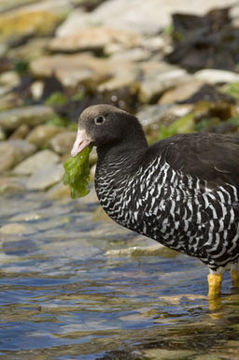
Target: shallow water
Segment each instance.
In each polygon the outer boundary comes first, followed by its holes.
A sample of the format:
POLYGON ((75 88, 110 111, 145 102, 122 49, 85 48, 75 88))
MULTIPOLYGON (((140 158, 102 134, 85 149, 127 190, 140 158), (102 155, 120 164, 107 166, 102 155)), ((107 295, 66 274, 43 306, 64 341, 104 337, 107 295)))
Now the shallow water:
POLYGON ((157 256, 142 251, 140 256, 130 256, 120 252, 114 256, 110 255, 112 250, 122 249, 151 243, 134 233, 128 231, 110 221, 102 220, 96 213, 98 203, 92 198, 75 201, 70 200, 54 201, 47 199, 44 194, 34 193, 14 197, 0 198, 0 225, 2 226, 0 236, 0 358, 5 360, 20 359, 48 359, 61 360, 80 359, 84 360, 105 359, 239 359, 239 291, 233 290, 227 273, 223 283, 221 302, 209 304, 206 297, 207 289, 206 275, 208 270, 197 260, 162 249, 157 256))

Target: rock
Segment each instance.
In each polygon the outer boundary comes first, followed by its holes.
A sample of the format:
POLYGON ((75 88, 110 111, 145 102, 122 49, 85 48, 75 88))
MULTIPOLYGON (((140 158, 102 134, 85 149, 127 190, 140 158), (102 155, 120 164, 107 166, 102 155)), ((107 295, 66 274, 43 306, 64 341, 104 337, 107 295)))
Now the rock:
POLYGON ((51 126, 39 125, 33 129, 29 134, 27 137, 27 141, 41 148, 47 146, 49 142, 55 135, 63 132, 64 130, 63 128, 55 126, 51 126))
POLYGON ((92 56, 87 55, 83 54, 76 54, 72 55, 62 55, 46 56, 36 60, 29 65, 34 76, 39 77, 48 77, 54 74, 61 83, 66 87, 75 87, 79 84, 83 82, 90 81, 96 83, 98 83, 110 77, 110 70, 107 66, 107 61, 103 59, 97 59, 92 56))
POLYGON ((0 114, 0 125, 3 129, 12 130, 17 128, 23 124, 31 126, 35 126, 39 124, 47 121, 51 119, 55 114, 51 107, 43 105, 36 105, 24 107, 3 111, 0 114))
POLYGON ((5 234, 18 234, 18 235, 22 234, 26 232, 26 226, 22 224, 16 223, 12 223, 4 225, 0 228, 0 233, 5 234))
POLYGON ((45 164, 47 165, 43 167, 30 176, 26 183, 26 186, 28 190, 45 190, 49 188, 62 180, 64 172, 64 169, 62 164, 45 164))
POLYGON ((144 355, 146 359, 155 360, 159 360, 157 359, 164 360, 173 360, 175 359, 180 360, 184 360, 189 358, 193 358, 193 354, 194 356, 196 352, 195 351, 187 350, 179 350, 181 349, 174 350, 170 350, 158 348, 155 349, 147 349, 143 351, 143 355, 144 355))
POLYGON ((151 54, 148 50, 138 47, 132 49, 126 50, 122 50, 120 47, 120 50, 117 46, 117 51, 114 49, 112 45, 108 45, 107 47, 108 51, 106 49, 106 52, 110 53, 114 52, 114 53, 111 57, 112 60, 116 61, 123 61, 121 60, 128 62, 132 61, 133 62, 144 61, 150 58, 151 54))
POLYGON ((140 122, 147 134, 154 131, 158 131, 160 122, 162 118, 164 118, 168 113, 172 106, 167 104, 160 105, 156 104, 158 105, 150 105, 146 106, 139 111, 136 115, 140 122))
POLYGON ((97 58, 89 54, 75 54, 73 55, 56 55, 43 57, 34 61, 30 65, 30 69, 34 76, 39 77, 48 77, 54 74, 59 81, 66 87, 74 88, 81 83, 86 84, 90 84, 90 87, 95 86, 115 76, 120 73, 122 74, 124 69, 132 68, 132 64, 125 62, 112 61, 110 58, 97 58))
POLYGON ((0 12, 3 12, 8 11, 15 8, 26 4, 33 3, 36 1, 34 0, 1 0, 0 5, 0 12))
POLYGON ((49 45, 49 49, 53 51, 73 52, 85 50, 95 50, 104 49, 110 44, 115 44, 120 45, 124 48, 131 48, 138 45, 140 41, 139 35, 134 33, 131 31, 119 30, 106 27, 87 27, 76 33, 64 36, 60 36, 55 38, 51 41, 49 45))
POLYGON ((50 142, 50 147, 56 152, 60 154, 69 154, 71 150, 76 137, 76 132, 68 132, 64 131, 64 133, 56 134, 58 135, 54 136, 50 142))
POLYGON ((20 125, 14 132, 13 132, 9 138, 10 139, 12 140, 17 139, 24 139, 28 133, 29 131, 29 126, 25 124, 20 125))
POLYGON ((222 83, 227 83, 239 81, 239 74, 234 72, 222 70, 212 69, 202 69, 204 70, 197 71, 194 75, 194 77, 198 80, 200 80, 211 84, 222 83))
POLYGON ((18 86, 20 82, 20 78, 18 74, 14 71, 7 71, 9 72, 5 72, 0 75, 0 84, 2 84, 8 86, 8 88, 12 88, 18 86))
POLYGON ((32 84, 30 90, 31 88, 31 93, 33 97, 34 101, 35 99, 36 101, 41 99, 43 95, 44 89, 44 85, 43 81, 39 81, 41 80, 37 81, 36 81, 32 84))
POLYGON ((199 80, 192 80, 190 81, 185 83, 178 86, 177 84, 175 88, 167 90, 160 98, 159 103, 162 104, 167 104, 174 103, 176 102, 185 100, 190 97, 196 92, 203 86, 204 82, 199 80))
POLYGON ((9 141, 4 141, 0 143, 0 172, 8 170, 12 168, 18 164, 20 162, 29 156, 34 153, 35 149, 36 149, 35 146, 23 140, 13 140, 9 141))
POLYGON ((0 127, 0 141, 5 140, 6 136, 6 135, 3 129, 0 127))
POLYGON ((69 186, 66 186, 62 183, 61 183, 54 185, 47 193, 47 198, 52 199, 57 199, 70 198, 71 196, 71 191, 69 186))
POLYGON ((47 37, 45 38, 34 38, 30 40, 25 44, 17 47, 10 48, 8 51, 9 56, 14 59, 15 58, 20 59, 20 60, 29 62, 46 55, 47 53, 47 47, 49 42, 49 38, 47 37))
POLYGON ((5 42, 11 44, 17 44, 27 37, 32 36, 45 36, 53 33, 56 27, 63 19, 65 15, 60 13, 61 12, 52 11, 44 7, 40 8, 26 7, 22 7, 22 8, 10 11, 6 13, 0 15, 0 27, 2 30, 0 34, 1 42, 5 42))
POLYGON ((149 62, 142 65, 142 71, 143 73, 142 80, 140 83, 140 92, 139 94, 141 102, 145 103, 149 103, 154 100, 155 100, 166 90, 175 85, 175 83, 181 84, 189 80, 190 77, 185 70, 164 63, 149 62))
MULTIPOLYGON (((104 2, 91 13, 86 13, 78 9, 72 12, 66 20, 57 30, 57 36, 63 36, 75 33, 80 33, 81 29, 87 26, 96 26, 100 24, 111 27, 111 28, 129 30, 145 34, 154 34, 158 33, 160 29, 167 27, 171 22, 171 14, 177 12, 204 14, 208 10, 215 6, 215 0, 198 0, 195 7, 195 1, 187 2, 183 2, 180 0, 169 1, 155 0, 149 0, 142 2, 142 0, 113 0, 104 2)), ((216 7, 225 7, 225 0, 217 0, 216 7)), ((227 6, 234 3, 233 0, 229 0, 227 6)))
POLYGON ((42 168, 43 168, 47 165, 48 166, 54 165, 60 161, 60 159, 58 155, 53 152, 49 150, 43 150, 29 157, 19 164, 13 171, 14 174, 21 175, 30 175, 38 171, 42 168))
POLYGON ((26 190, 25 187, 22 182, 17 179, 10 177, 1 177, 0 180, 0 195, 5 194, 15 194, 23 192, 26 190))
POLYGON ((5 111, 8 109, 10 109, 22 106, 24 101, 23 98, 20 97, 19 94, 11 92, 9 92, 3 96, 0 96, 0 107, 1 111, 5 111))
POLYGON ((124 88, 128 88, 129 92, 132 92, 132 95, 137 89, 138 91, 138 70, 139 72, 137 65, 131 64, 130 62, 118 61, 112 61, 111 63, 112 67, 112 71, 114 71, 112 78, 104 82, 98 86, 98 91, 101 92, 111 92, 119 90, 124 88))

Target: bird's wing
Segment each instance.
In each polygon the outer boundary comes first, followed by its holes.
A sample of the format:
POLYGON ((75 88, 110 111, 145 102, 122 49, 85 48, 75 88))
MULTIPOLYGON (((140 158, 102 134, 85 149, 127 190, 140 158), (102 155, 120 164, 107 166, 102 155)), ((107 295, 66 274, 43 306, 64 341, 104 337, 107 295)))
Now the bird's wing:
POLYGON ((228 183, 234 185, 239 186, 239 137, 230 135, 208 134, 196 134, 191 134, 177 135, 166 139, 157 143, 150 147, 147 156, 163 156, 168 163, 176 170, 179 170, 186 174, 206 180, 211 188, 214 188, 223 184, 228 183))

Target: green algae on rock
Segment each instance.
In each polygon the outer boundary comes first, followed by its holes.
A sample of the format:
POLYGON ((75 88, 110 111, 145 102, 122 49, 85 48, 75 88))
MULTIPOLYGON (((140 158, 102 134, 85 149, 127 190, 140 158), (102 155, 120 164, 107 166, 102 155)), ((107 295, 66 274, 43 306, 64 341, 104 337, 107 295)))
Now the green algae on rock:
POLYGON ((89 181, 90 175, 89 177, 90 170, 89 159, 89 155, 94 145, 90 144, 79 154, 73 158, 69 158, 64 164, 65 173, 63 179, 64 184, 70 186, 71 190, 71 197, 74 199, 78 197, 82 197, 86 196, 89 192, 88 183, 89 185, 89 181))

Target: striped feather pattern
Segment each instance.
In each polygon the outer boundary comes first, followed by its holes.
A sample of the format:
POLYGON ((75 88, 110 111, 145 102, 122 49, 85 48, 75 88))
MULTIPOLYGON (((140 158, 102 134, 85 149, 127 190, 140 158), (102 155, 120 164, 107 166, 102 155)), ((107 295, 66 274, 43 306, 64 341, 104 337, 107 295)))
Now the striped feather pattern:
POLYGON ((140 166, 133 174, 122 170, 126 163, 125 159, 103 166, 97 166, 96 177, 96 191, 102 206, 111 218, 125 227, 152 238, 173 249, 199 258, 213 270, 217 269, 237 260, 239 256, 239 190, 235 185, 225 184, 212 189, 208 185, 206 180, 191 176, 170 166, 163 156, 156 156, 149 164, 140 166))

